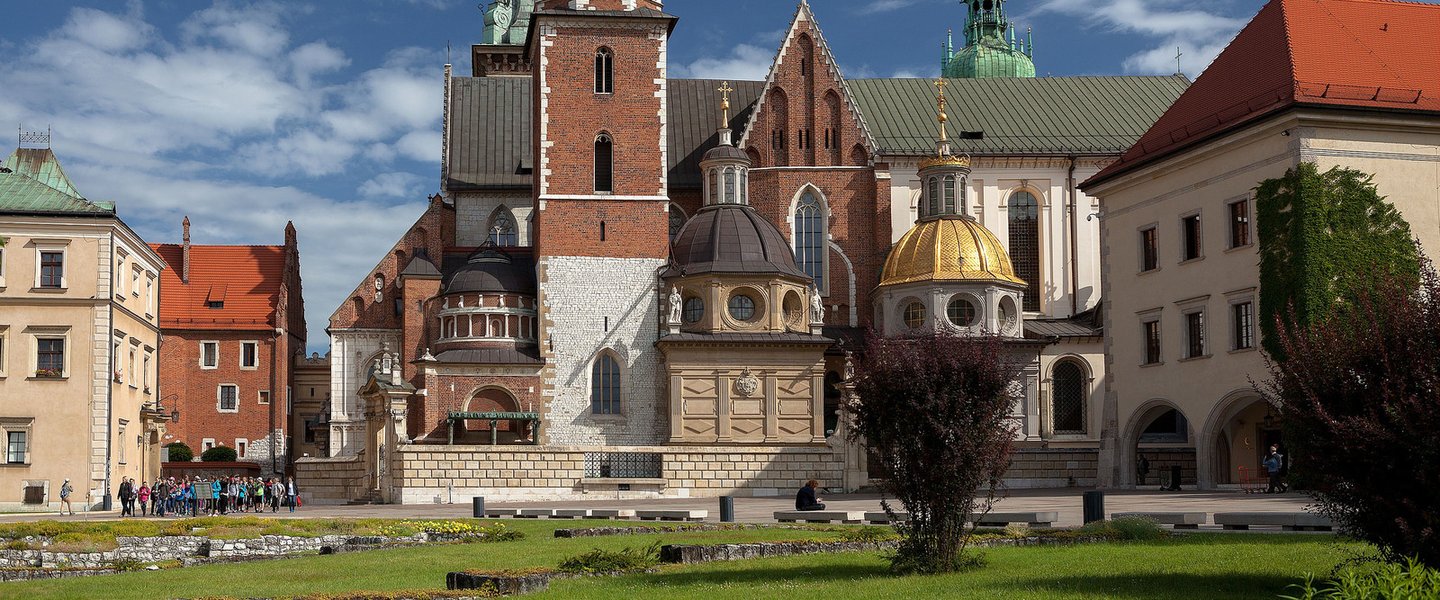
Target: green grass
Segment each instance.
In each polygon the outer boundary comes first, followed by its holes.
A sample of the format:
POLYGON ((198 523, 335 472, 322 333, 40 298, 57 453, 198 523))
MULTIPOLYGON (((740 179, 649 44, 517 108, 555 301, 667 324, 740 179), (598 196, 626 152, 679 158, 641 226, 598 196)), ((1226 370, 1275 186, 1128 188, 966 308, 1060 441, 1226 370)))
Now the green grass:
MULTIPOLYGON (((1155 542, 1093 544, 1065 547, 997 548, 985 550, 989 565, 978 570, 949 576, 895 578, 886 573, 887 562, 878 553, 854 553, 752 560, 681 567, 666 566, 656 573, 557 581, 550 591, 533 598, 701 598, 705 600, 783 598, 1105 598, 1135 599, 1274 598, 1307 571, 1324 574, 1362 545, 1338 541, 1329 536, 1196 534, 1155 542)), ((444 545, 120 574, 112 576, 0 584, 0 598, 106 598, 118 600, 208 596, 263 597, 370 590, 440 589, 447 571, 519 569, 556 566, 561 560, 597 548, 615 551, 654 543, 718 543, 767 540, 840 539, 838 531, 770 529, 556 539, 551 533, 555 528, 592 526, 595 522, 506 521, 528 535, 523 541, 444 545)))

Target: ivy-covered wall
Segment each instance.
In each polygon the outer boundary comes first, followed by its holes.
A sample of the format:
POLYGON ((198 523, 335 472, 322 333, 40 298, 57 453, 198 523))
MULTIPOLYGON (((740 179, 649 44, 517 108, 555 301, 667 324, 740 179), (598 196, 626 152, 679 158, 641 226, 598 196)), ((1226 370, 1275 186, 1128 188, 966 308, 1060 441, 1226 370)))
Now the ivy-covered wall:
POLYGON ((1403 219, 1396 208, 1379 195, 1370 175, 1353 169, 1333 168, 1321 174, 1314 163, 1302 162, 1282 177, 1263 181, 1255 190, 1260 259, 1260 314, 1264 348, 1273 357, 1283 357, 1277 342, 1277 315, 1287 326, 1313 323, 1341 309, 1379 277, 1395 276, 1419 281, 1419 253, 1408 223, 1403 219))

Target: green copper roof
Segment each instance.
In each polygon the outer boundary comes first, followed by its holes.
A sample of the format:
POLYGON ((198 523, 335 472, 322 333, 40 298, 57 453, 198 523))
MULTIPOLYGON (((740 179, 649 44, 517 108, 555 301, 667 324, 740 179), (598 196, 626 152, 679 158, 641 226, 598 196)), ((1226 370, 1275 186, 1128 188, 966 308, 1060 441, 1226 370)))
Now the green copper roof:
POLYGON ((12 153, 0 167, 0 212, 15 213, 69 213, 103 215, 114 215, 114 206, 110 203, 92 203, 81 197, 61 168, 51 149, 37 149, 21 148, 12 153))
POLYGON ((1028 34, 1017 43, 1014 27, 1005 16, 1005 0, 964 0, 968 15, 964 31, 965 46, 960 51, 953 51, 953 36, 947 36, 942 55, 941 75, 948 78, 975 78, 1034 77, 1036 72, 1033 60, 1033 38, 1028 34))
MULTIPOLYGON (((1111 76, 1032 78, 947 79, 948 120, 947 129, 955 151, 981 155, 1052 154, 1119 154, 1134 144, 1190 84, 1184 76, 1111 76), (983 132, 983 139, 962 139, 961 131, 983 132)), ((933 155, 936 139, 936 88, 930 79, 854 79, 847 82, 883 155, 933 155)))
POLYGON ((482 36, 483 44, 492 45, 519 45, 525 43, 530 17, 535 8, 535 0, 497 0, 484 10, 484 28, 482 36))

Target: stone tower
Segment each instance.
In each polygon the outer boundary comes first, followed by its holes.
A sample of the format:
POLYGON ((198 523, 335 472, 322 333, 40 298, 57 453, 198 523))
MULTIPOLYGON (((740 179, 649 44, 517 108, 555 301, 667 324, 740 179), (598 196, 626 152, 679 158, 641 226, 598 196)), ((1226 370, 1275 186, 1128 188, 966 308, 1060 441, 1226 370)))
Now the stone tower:
POLYGON ((941 69, 943 77, 960 78, 1035 77, 1035 67, 1033 61, 1033 40, 1029 32, 1017 43, 1015 30, 1005 14, 1005 0, 965 0, 968 16, 964 31, 965 46, 958 51, 953 49, 953 34, 948 36, 943 48, 941 69))
POLYGON ((547 0, 538 5, 528 43, 532 68, 535 249, 540 293, 541 350, 547 360, 542 393, 548 426, 541 443, 588 446, 651 444, 663 441, 666 430, 658 403, 664 387, 654 344, 659 334, 657 274, 669 255, 668 232, 666 62, 668 37, 676 18, 663 13, 658 0, 547 0))

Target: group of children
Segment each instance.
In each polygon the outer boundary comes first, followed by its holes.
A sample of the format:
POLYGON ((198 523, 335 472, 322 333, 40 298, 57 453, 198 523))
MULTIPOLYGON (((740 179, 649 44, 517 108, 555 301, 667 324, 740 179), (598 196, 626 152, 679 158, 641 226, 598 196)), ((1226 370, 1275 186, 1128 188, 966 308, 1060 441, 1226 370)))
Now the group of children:
POLYGON ((121 484, 118 495, 122 505, 122 516, 135 516, 135 505, 138 500, 141 516, 164 516, 168 513, 184 516, 219 515, 235 512, 263 512, 267 508, 273 513, 285 506, 293 513, 301 503, 293 478, 266 478, 234 476, 207 481, 197 476, 192 479, 170 477, 156 482, 153 487, 143 481, 137 488, 131 478, 121 484))

